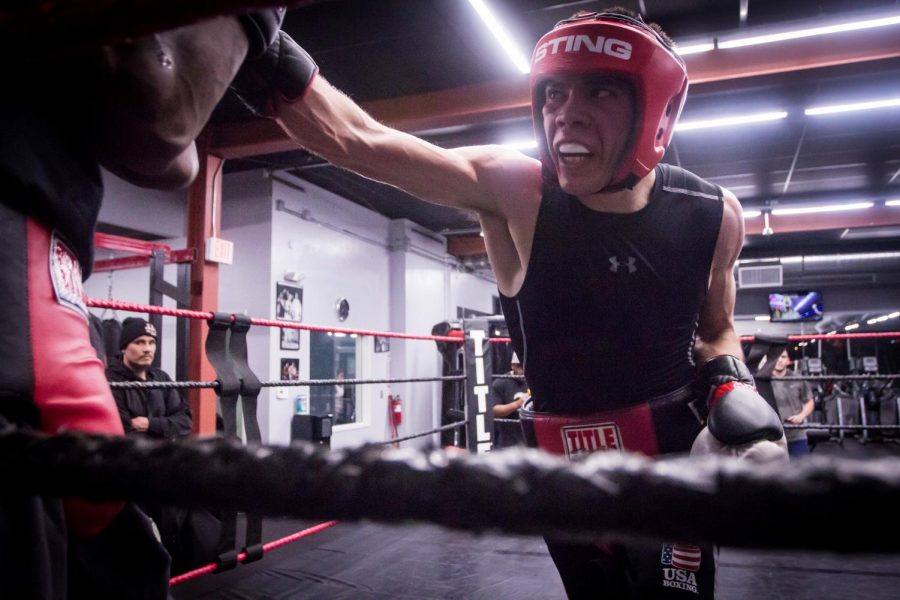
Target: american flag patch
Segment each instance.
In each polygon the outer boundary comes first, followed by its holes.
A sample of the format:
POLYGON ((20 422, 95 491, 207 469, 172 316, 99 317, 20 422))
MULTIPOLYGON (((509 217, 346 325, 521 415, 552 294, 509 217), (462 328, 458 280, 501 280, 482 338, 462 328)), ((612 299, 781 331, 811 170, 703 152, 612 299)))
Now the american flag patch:
POLYGON ((661 561, 663 565, 669 565, 675 568, 691 571, 699 571, 701 560, 701 551, 698 546, 686 544, 667 544, 663 546, 661 561))
POLYGON ((606 450, 621 450, 622 446, 620 433, 614 422, 598 424, 562 427, 561 432, 566 456, 570 458, 574 456, 606 450))

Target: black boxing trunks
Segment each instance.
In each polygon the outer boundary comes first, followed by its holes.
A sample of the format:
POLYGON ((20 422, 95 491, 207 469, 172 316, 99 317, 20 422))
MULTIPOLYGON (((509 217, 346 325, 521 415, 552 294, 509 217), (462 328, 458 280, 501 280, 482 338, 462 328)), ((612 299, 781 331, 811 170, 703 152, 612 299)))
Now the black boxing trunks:
MULTIPOLYGON (((639 542, 624 544, 575 544, 547 539, 547 546, 563 581, 569 598, 714 598, 716 552, 713 546, 669 541, 661 543, 639 542)), ((537 412, 521 409, 520 417, 526 441, 531 446, 572 458, 600 451, 627 451, 653 456, 671 453, 687 453, 702 427, 688 403, 694 398, 690 386, 684 386, 670 393, 639 404, 583 415, 537 412)))
MULTIPOLYGON (((67 429, 122 435, 123 428, 100 361, 90 344, 86 308, 84 304, 79 263, 64 241, 33 219, 1 203, 0 218, 3 243, 0 247, 0 399, 0 414, 10 422, 52 433, 67 429)), ((100 504, 73 500, 66 502, 68 533, 89 538, 99 533, 121 508, 120 503, 100 504)))

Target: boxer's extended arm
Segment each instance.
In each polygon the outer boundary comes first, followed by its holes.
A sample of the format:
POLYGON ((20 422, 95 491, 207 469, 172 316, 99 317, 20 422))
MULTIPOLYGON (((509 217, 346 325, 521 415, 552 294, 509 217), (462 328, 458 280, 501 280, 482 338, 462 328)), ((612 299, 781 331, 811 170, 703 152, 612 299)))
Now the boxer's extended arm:
POLYGON ((540 201, 541 169, 539 161, 503 146, 481 146, 448 150, 379 123, 345 95, 333 87, 320 75, 314 61, 284 32, 261 59, 247 62, 235 80, 234 89, 257 114, 274 118, 291 138, 301 146, 329 161, 365 176, 397 187, 419 198, 439 204, 478 212, 481 221, 491 262, 501 291, 509 296, 515 294, 521 282, 530 252, 534 226, 540 201))

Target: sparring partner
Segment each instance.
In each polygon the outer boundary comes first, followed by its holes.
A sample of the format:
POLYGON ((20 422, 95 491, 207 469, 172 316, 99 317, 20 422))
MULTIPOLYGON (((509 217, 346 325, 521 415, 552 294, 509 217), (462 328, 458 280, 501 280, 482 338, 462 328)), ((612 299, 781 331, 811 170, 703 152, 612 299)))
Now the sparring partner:
MULTIPOLYGON (((477 212, 515 350, 522 359, 533 398, 532 410, 520 414, 531 441, 544 449, 573 456, 602 449, 629 450, 649 455, 716 451, 761 458, 786 456, 779 417, 755 391, 733 325, 735 286, 732 270, 743 243, 741 206, 732 193, 677 167, 659 164, 681 111, 688 86, 685 65, 660 29, 619 8, 601 13, 580 13, 560 23, 539 41, 533 53, 530 83, 540 161, 497 145, 446 150, 380 124, 325 81, 308 55, 283 33, 261 60, 247 63, 235 80, 236 91, 256 110, 275 119, 297 143, 329 161, 432 202, 477 212)), ((548 546, 571 598, 714 597, 715 559, 711 548, 676 539, 664 544, 574 545, 548 541, 548 546)))
MULTIPOLYGON (((100 362, 90 344, 81 284, 93 264, 93 235, 102 197, 100 164, 130 182, 147 187, 169 188, 187 185, 197 173, 199 164, 194 141, 248 53, 255 59, 265 51, 280 27, 284 9, 271 9, 239 18, 225 17, 104 47, 75 51, 51 49, 7 57, 2 68, 8 89, 0 97, 0 278, 0 426, 55 432, 72 429, 121 436, 122 426, 100 362)), ((0 591, 8 598, 166 598, 170 563, 149 520, 130 503, 100 503, 14 495, 15 482, 7 482, 0 497, 0 591)))
POLYGON ((508 374, 516 378, 496 378, 491 384, 488 400, 494 420, 492 446, 496 448, 524 445, 522 430, 518 422, 519 416, 519 411, 530 397, 527 382, 521 379, 524 375, 524 369, 517 354, 513 352, 510 361, 510 370, 508 374), (497 421, 503 418, 507 421, 497 421))

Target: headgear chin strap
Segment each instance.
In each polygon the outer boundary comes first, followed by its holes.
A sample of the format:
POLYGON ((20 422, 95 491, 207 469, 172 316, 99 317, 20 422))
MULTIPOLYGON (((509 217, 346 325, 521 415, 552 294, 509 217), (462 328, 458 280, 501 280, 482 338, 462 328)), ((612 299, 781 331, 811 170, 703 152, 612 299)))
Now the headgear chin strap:
POLYGON ((535 132, 545 173, 554 178, 558 177, 544 129, 542 110, 546 83, 557 75, 610 75, 621 78, 632 85, 637 106, 630 146, 608 185, 600 191, 611 191, 632 187, 660 162, 670 141, 685 100, 688 86, 687 73, 683 60, 660 36, 642 21, 614 13, 593 13, 562 21, 538 41, 533 54, 530 85, 535 132))

